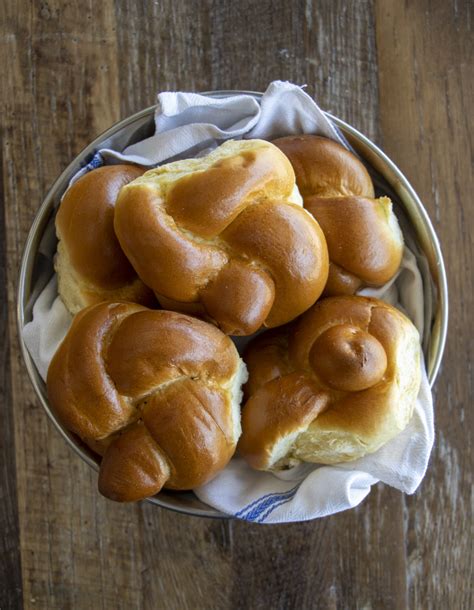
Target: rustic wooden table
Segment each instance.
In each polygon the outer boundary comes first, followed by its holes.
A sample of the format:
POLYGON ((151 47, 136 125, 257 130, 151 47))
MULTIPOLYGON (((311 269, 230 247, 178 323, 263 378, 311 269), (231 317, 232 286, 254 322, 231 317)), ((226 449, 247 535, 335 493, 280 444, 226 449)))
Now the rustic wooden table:
POLYGON ((0 18, 1 179, 3 211, 0 218, 0 409, 1 494, 0 499, 0 608, 101 609, 161 608, 169 609, 410 608, 468 609, 471 605, 470 483, 472 460, 470 435, 472 388, 473 231, 471 204, 473 191, 469 126, 474 102, 470 0, 324 0, 159 1, 113 0, 70 2, 63 0, 5 0, 0 18), (411 180, 425 204, 442 243, 450 284, 450 331, 444 362, 435 390, 437 435, 429 472, 417 493, 410 498, 379 484, 357 509, 316 522, 279 526, 257 526, 235 521, 203 520, 179 515, 145 504, 121 506, 100 498, 96 491, 96 475, 66 446, 37 402, 19 354, 15 317, 15 295, 20 254, 31 222, 51 182, 86 143, 115 121, 154 103, 156 90, 263 89, 274 78, 306 83, 321 105, 360 129, 385 149, 411 180))

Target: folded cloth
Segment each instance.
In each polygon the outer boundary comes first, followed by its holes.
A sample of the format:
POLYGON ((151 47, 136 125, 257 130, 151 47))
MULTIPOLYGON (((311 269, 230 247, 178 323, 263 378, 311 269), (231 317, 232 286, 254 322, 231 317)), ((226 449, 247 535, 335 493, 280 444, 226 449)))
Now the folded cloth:
MULTIPOLYGON (((332 514, 356 506, 368 495, 371 485, 381 481, 407 493, 414 493, 424 476, 433 442, 433 406, 427 375, 423 370, 423 379, 413 418, 405 430, 375 453, 353 462, 332 466, 301 465, 279 474, 256 472, 237 457, 212 482, 194 491, 202 501, 232 516, 260 523, 273 523, 307 520, 332 514)), ((155 118, 155 134, 120 151, 105 147, 97 152, 92 161, 71 178, 71 183, 84 173, 104 164, 137 163, 151 167, 170 160, 198 155, 228 139, 247 138, 271 139, 284 135, 307 133, 323 135, 348 146, 342 134, 317 105, 301 88, 291 83, 278 81, 271 83, 260 101, 249 95, 213 98, 192 93, 168 92, 159 94, 155 118)), ((56 277, 49 264, 49 276, 38 278, 38 286, 43 290, 33 292, 35 299, 32 309, 32 319, 23 329, 24 341, 41 376, 45 380, 50 360, 70 326, 71 318, 57 293, 56 277)), ((419 329, 421 335, 426 335, 430 320, 425 320, 424 288, 429 282, 426 263, 406 246, 401 268, 395 279, 376 291, 367 289, 362 292, 388 301, 405 311, 419 329)), ((40 250, 52 259, 55 247, 49 230, 40 250)))

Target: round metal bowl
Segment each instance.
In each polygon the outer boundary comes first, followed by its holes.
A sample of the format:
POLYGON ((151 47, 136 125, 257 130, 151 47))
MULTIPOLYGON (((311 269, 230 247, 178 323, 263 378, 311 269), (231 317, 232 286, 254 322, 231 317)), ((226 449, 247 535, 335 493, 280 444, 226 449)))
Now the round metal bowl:
MULTIPOLYGON (((91 143, 71 162, 49 190, 35 218, 27 239, 22 259, 19 278, 17 310, 20 344, 27 371, 37 395, 47 414, 66 441, 80 457, 92 467, 98 469, 97 457, 75 436, 66 430, 51 411, 48 401, 45 384, 39 374, 23 341, 23 327, 31 319, 33 302, 38 294, 37 277, 46 260, 39 250, 41 241, 46 229, 53 219, 55 210, 72 176, 91 159, 94 153, 101 148, 123 149, 128 145, 152 135, 154 128, 154 105, 114 125, 91 143)), ((362 134, 341 120, 328 114, 328 116, 341 131, 358 154, 373 168, 375 181, 381 189, 395 196, 400 205, 397 209, 397 214, 405 217, 404 230, 405 236, 407 227, 411 235, 411 243, 425 255, 429 267, 429 281, 435 289, 424 293, 430 295, 431 322, 425 333, 423 345, 430 383, 434 382, 440 365, 445 343, 448 315, 447 286, 445 268, 438 240, 428 216, 420 200, 406 178, 397 167, 384 153, 362 134)), ((203 503, 191 492, 172 492, 164 490, 148 501, 161 507, 192 515, 204 517, 223 518, 227 516, 203 503)), ((203 94, 213 97, 247 94, 259 99, 262 93, 242 91, 216 91, 203 94)))

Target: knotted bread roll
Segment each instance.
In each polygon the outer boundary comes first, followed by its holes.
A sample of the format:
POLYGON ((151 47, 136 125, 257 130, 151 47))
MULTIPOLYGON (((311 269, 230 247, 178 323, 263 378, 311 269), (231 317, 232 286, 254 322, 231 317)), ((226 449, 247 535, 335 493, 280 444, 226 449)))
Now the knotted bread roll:
POLYGON ((106 300, 125 300, 150 305, 154 302, 153 293, 140 280, 121 249, 113 229, 114 205, 121 187, 143 174, 143 169, 130 165, 115 165, 102 167, 91 171, 79 178, 66 192, 60 205, 56 218, 56 230, 59 241, 55 265, 58 276, 58 292, 70 313, 75 313, 87 306, 106 300))
POLYGON ((260 140, 228 141, 205 157, 174 162, 149 171, 122 189, 116 206, 115 230, 122 247, 141 279, 152 288, 163 305, 170 308, 198 313, 203 312, 228 334, 249 335, 262 326, 275 327, 294 319, 312 305, 320 295, 327 280, 328 258, 326 243, 318 224, 299 204, 294 173, 288 160, 273 144, 260 140))
POLYGON ((249 370, 249 379, 246 390, 249 397, 243 409, 241 438, 238 447, 241 454, 254 468, 263 470, 280 469, 302 462, 329 464, 354 460, 376 450, 406 427, 412 415, 421 380, 420 341, 416 328, 399 310, 379 300, 353 296, 340 296, 320 300, 293 325, 260 335, 248 347, 244 357, 249 370))
POLYGON ((180 490, 191 489, 205 483, 227 464, 233 454, 240 432, 241 383, 246 380, 246 369, 231 340, 214 326, 182 314, 160 310, 150 310, 133 303, 102 303, 83 310, 77 314, 67 335, 57 351, 48 370, 47 387, 50 404, 63 424, 103 457, 100 468, 99 489, 104 496, 119 501, 135 501, 156 494, 163 487, 180 490))
POLYGON ((391 279, 399 268, 403 252, 403 237, 389 197, 374 198, 374 189, 371 178, 363 164, 350 152, 338 143, 323 137, 311 135, 285 137, 275 140, 274 144, 280 148, 289 159, 295 171, 297 184, 304 201, 304 206, 318 221, 326 238, 330 257, 329 275, 324 295, 354 294, 362 285, 381 286, 391 279))

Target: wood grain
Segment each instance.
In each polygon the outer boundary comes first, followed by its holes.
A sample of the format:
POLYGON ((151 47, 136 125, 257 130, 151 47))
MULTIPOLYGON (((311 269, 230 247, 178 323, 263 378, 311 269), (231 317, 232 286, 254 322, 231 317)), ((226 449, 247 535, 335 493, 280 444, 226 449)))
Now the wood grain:
POLYGON ((0 526, 5 522, 8 578, 0 582, 0 606, 35 608, 251 609, 324 608, 469 608, 470 563, 468 543, 470 454, 468 396, 472 394, 470 360, 472 349, 468 317, 472 307, 472 226, 468 209, 470 145, 467 124, 473 101, 468 59, 471 38, 469 2, 366 0, 350 3, 343 0, 200 2, 105 0, 100 3, 84 2, 7 0, 0 24, 2 139, 5 238, 0 260, 8 297, 8 332, 1 348, 8 354, 1 399, 6 418, 0 433, 0 448, 11 467, 3 469, 0 526), (119 506, 97 496, 95 475, 66 446, 46 418, 31 389, 18 350, 14 317, 16 278, 22 247, 35 213, 50 183, 89 140, 120 118, 154 103, 156 91, 167 89, 199 90, 233 88, 261 90, 276 78, 306 84, 322 105, 382 144, 418 188, 441 236, 451 278, 452 339, 436 393, 438 408, 437 446, 427 478, 416 496, 408 498, 380 484, 358 509, 311 523, 261 527, 239 522, 203 520, 174 514, 149 505, 119 506))
POLYGON ((379 1, 376 10, 378 29, 380 112, 384 147, 413 184, 429 213, 442 244, 448 275, 450 294, 450 327, 442 371, 435 389, 436 417, 436 441, 428 473, 418 493, 405 499, 406 547, 410 607, 472 608, 472 540, 468 532, 472 531, 472 444, 468 433, 474 429, 474 421, 470 407, 473 394, 472 358, 474 354, 472 329, 473 293, 473 245, 474 224, 468 206, 473 189, 472 110, 474 99, 474 87, 472 20, 472 2, 434 3, 426 1, 403 3, 379 1))
MULTIPOLYGON (((10 348, 8 328, 8 311, 6 277, 5 218, 3 213, 0 217, 0 242, 2 246, 0 252, 0 406, 0 555, 0 608, 4 610, 9 609, 17 609, 22 607, 22 592, 21 559, 19 541, 19 528, 15 460, 14 429, 12 402, 10 361, 10 348)), ((0 176, 0 201, 4 201, 3 172, 0 176)), ((2 133, 0 137, 0 162, 4 150, 2 133)))

